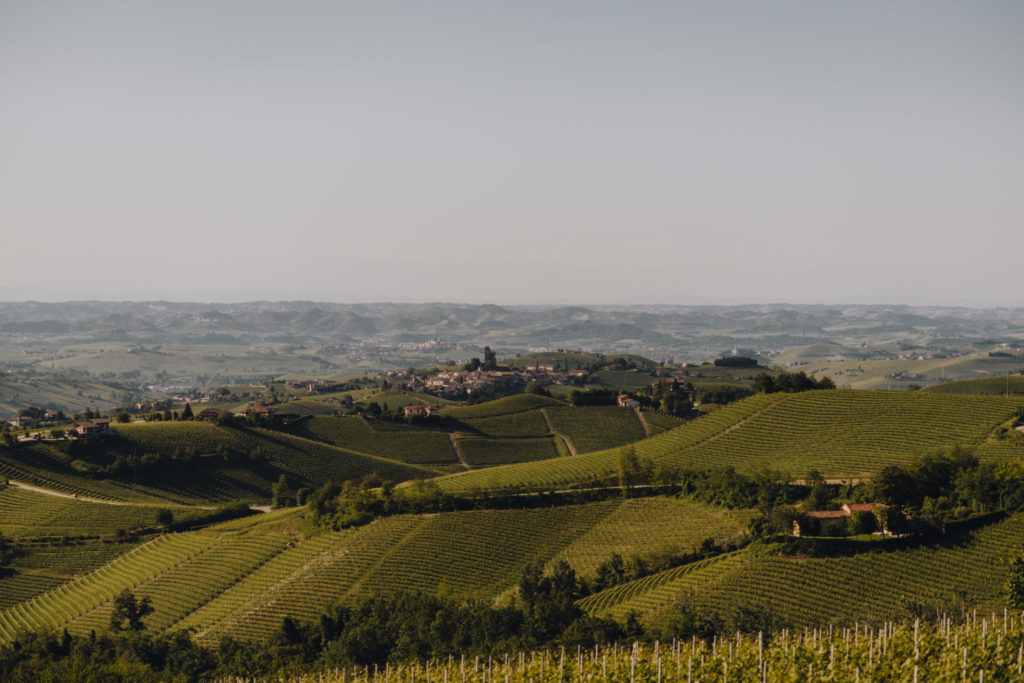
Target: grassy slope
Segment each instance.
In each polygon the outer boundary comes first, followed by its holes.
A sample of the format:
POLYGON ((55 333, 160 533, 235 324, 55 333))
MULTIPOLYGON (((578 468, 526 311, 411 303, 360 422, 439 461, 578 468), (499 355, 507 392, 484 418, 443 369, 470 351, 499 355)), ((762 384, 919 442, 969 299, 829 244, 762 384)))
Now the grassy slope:
POLYGON ((653 618, 677 600, 700 603, 725 611, 743 605, 758 606, 788 623, 803 625, 873 621, 909 616, 907 605, 914 602, 934 611, 933 604, 951 604, 961 600, 964 606, 993 607, 1002 600, 1010 560, 1024 552, 1024 518, 1020 514, 1003 522, 933 545, 901 549, 874 549, 849 557, 817 558, 784 557, 760 552, 754 547, 693 566, 677 568, 613 588, 585 599, 582 606, 595 613, 621 616, 635 610, 653 618))
MULTIPOLYGON (((698 467, 731 466, 750 472, 764 466, 800 474, 816 467, 825 474, 838 476, 870 473, 889 463, 911 463, 920 453, 958 443, 970 447, 981 446, 993 428, 1015 411, 1017 403, 996 397, 942 395, 917 392, 863 391, 820 391, 797 394, 759 395, 731 404, 686 424, 635 444, 637 455, 670 464, 698 467)), ((615 474, 618 448, 546 462, 530 463, 457 474, 437 480, 445 490, 498 487, 511 484, 542 487, 563 486, 615 474)), ((1024 454, 1020 446, 997 448, 978 448, 982 457, 1001 458, 1024 454)))

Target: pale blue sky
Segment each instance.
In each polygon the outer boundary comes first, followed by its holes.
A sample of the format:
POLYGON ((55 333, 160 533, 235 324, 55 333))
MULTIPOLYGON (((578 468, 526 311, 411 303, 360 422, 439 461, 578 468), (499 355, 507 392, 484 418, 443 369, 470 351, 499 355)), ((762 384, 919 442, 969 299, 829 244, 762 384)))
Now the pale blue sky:
POLYGON ((1024 2, 516 2, 24 1, 0 1, 0 225, 4 234, 0 297, 55 296, 208 298, 309 297, 338 300, 560 301, 611 302, 974 300, 1024 304, 1019 266, 1024 236, 1024 2))

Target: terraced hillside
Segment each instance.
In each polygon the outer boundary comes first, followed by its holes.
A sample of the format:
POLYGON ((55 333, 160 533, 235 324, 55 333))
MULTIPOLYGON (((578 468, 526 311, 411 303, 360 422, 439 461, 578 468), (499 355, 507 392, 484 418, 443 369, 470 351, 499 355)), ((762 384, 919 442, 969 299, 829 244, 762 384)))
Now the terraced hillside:
MULTIPOLYGON (((764 466, 800 474, 815 468, 830 476, 864 475, 892 463, 910 463, 922 453, 958 443, 971 448, 984 445, 993 428, 1007 419, 1018 407, 1019 399, 1008 400, 997 396, 966 396, 911 392, 833 390, 788 394, 757 395, 724 407, 684 425, 649 438, 634 445, 637 455, 662 464, 702 468, 730 466, 750 472, 764 466)), ((554 460, 457 474, 437 480, 445 490, 468 490, 474 487, 493 488, 512 484, 537 487, 564 486, 608 478, 616 472, 618 448, 554 460)), ((978 454, 989 459, 1024 455, 1024 447, 988 448, 987 444, 978 454)))
POLYGON ((617 586, 584 599, 580 604, 591 613, 622 616, 634 610, 653 620, 678 600, 693 605, 705 605, 722 613, 743 606, 756 607, 786 623, 797 625, 849 624, 854 621, 878 622, 886 619, 914 616, 914 610, 934 613, 936 604, 1002 608, 1010 561, 1024 553, 1024 516, 1018 515, 1000 523, 932 545, 911 548, 871 550, 847 557, 817 558, 782 557, 754 547, 692 565, 680 567, 617 586))

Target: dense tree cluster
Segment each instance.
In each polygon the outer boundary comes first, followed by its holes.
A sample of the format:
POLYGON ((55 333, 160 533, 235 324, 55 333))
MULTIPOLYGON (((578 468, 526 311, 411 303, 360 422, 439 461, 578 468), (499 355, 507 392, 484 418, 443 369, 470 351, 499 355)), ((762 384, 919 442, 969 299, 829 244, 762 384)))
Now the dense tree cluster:
POLYGON ((1024 464, 1020 460, 981 464, 974 454, 958 445, 946 453, 926 455, 913 466, 908 468, 892 465, 883 468, 872 480, 870 489, 872 498, 905 511, 908 522, 908 532, 929 533, 941 530, 953 521, 968 518, 971 514, 1024 510, 1024 464))
POLYGON ((765 393, 774 393, 781 392, 794 393, 813 390, 836 389, 835 384, 831 378, 826 377, 816 380, 802 371, 794 372, 784 371, 775 375, 767 373, 760 373, 754 378, 753 387, 755 391, 765 393))
POLYGON ((760 367, 759 363, 754 357, 738 356, 728 356, 717 358, 713 361, 713 366, 718 367, 743 368, 755 368, 760 367))
POLYGON ((619 391, 611 389, 596 389, 582 390, 574 390, 570 396, 570 402, 575 406, 615 405, 619 391))

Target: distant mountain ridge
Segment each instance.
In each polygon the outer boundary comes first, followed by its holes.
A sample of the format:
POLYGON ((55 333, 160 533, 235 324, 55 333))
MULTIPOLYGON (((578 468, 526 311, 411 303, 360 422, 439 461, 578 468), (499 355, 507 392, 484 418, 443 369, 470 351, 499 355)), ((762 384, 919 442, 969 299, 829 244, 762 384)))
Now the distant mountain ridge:
POLYGON ((504 349, 579 347, 600 351, 628 351, 656 357, 664 355, 708 356, 732 347, 779 349, 800 345, 829 343, 853 346, 908 339, 918 346, 938 346, 956 342, 1013 342, 1024 339, 1024 307, 983 309, 901 305, 814 305, 758 304, 734 306, 680 306, 658 305, 624 306, 507 306, 445 303, 413 304, 398 303, 344 304, 308 301, 228 303, 130 302, 83 301, 79 302, 0 302, 0 343, 86 343, 100 341, 137 342, 141 344, 180 343, 256 346, 283 343, 318 345, 347 340, 383 344, 416 343, 441 338, 453 343, 487 344, 504 349))

